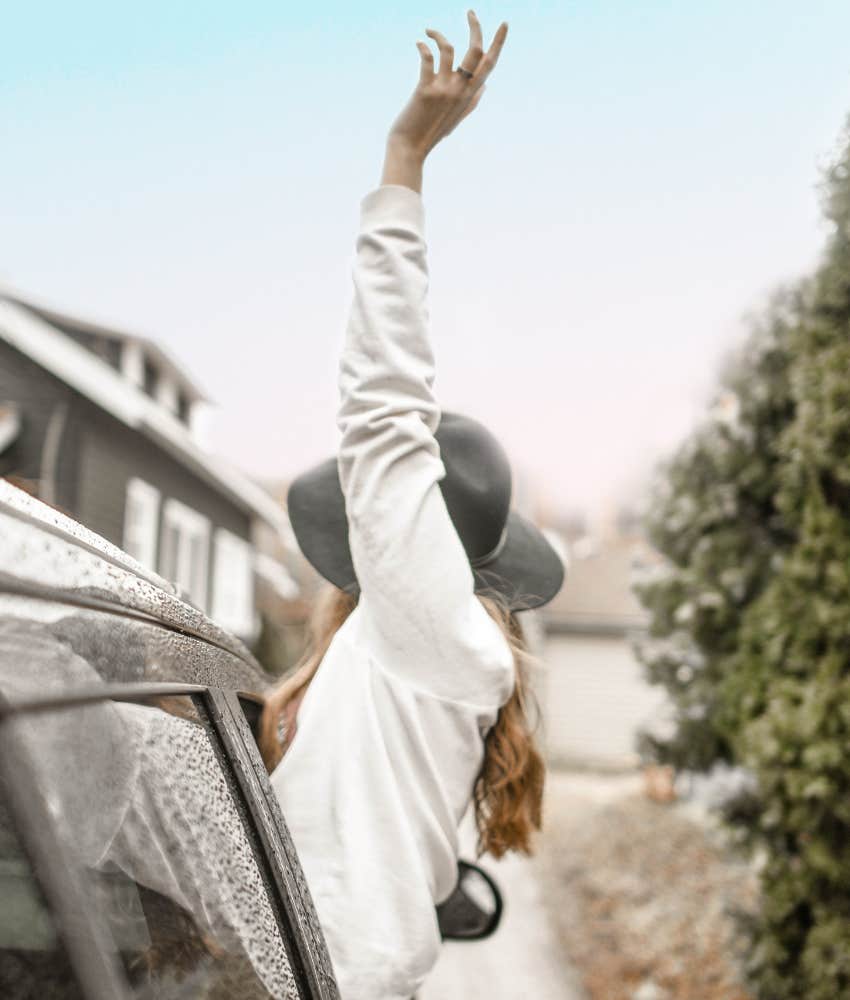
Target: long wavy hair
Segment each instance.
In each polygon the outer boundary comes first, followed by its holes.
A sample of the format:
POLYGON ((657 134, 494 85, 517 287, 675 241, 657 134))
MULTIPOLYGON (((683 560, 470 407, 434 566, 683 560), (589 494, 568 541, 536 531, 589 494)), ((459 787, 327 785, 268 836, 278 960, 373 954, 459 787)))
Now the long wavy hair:
MULTIPOLYGON (((496 722, 485 737, 483 763, 475 782, 472 796, 480 855, 487 852, 498 858, 510 851, 532 854, 532 834, 541 827, 545 766, 535 740, 537 712, 529 691, 529 674, 533 661, 519 619, 501 601, 488 595, 477 595, 484 607, 501 628, 513 652, 516 681, 511 697, 499 710, 496 722)), ((319 593, 310 619, 308 647, 296 667, 267 695, 261 719, 259 745, 266 766, 270 772, 279 762, 296 729, 298 707, 335 634, 356 605, 357 599, 330 584, 319 593)))

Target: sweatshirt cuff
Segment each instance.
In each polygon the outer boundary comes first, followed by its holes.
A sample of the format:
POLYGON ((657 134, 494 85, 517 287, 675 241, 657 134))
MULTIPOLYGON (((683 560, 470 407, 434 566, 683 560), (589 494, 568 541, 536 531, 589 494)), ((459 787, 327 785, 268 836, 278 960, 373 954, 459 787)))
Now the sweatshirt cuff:
POLYGON ((366 194, 361 201, 361 228, 369 228, 373 226, 388 223, 404 223, 419 233, 424 235, 424 204, 421 194, 408 187, 401 185, 382 185, 366 194))

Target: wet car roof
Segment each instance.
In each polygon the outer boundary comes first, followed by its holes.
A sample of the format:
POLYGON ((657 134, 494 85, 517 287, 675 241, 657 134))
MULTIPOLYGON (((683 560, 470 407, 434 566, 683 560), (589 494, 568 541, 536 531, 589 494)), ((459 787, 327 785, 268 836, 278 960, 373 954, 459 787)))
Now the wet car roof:
POLYGON ((0 479, 0 614, 0 619, 43 621, 46 607, 53 608, 49 627, 94 665, 103 680, 132 681, 157 680, 212 685, 261 693, 271 681, 244 645, 179 596, 174 585, 142 567, 124 552, 68 517, 0 479), (128 667, 127 660, 143 634, 144 656, 137 656, 137 665, 128 667))

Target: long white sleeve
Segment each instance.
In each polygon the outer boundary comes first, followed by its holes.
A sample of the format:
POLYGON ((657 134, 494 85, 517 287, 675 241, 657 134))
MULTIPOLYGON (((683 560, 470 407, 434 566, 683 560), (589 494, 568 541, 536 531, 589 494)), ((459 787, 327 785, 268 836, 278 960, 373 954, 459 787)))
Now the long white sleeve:
POLYGON ((439 484, 446 474, 435 435, 441 413, 433 392, 435 366, 428 328, 428 277, 422 196, 404 186, 388 185, 373 190, 363 199, 353 272, 354 294, 340 367, 339 471, 346 502, 352 558, 360 586, 364 616, 373 630, 383 665, 404 674, 407 680, 441 697, 492 704, 495 686, 503 688, 511 678, 510 653, 501 632, 474 596, 474 580, 469 562, 447 510, 439 484))

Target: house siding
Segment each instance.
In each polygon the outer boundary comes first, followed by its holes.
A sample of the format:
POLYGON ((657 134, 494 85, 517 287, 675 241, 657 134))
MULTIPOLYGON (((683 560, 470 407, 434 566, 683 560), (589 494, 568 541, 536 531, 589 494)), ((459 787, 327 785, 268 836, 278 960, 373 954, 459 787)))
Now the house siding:
POLYGON ((148 439, 87 404, 80 436, 80 466, 79 518, 88 526, 119 546, 122 542, 127 482, 133 477, 141 478, 160 489, 163 497, 176 499, 209 518, 214 527, 223 527, 244 539, 250 539, 250 517, 200 479, 148 439))
POLYGON ((53 488, 52 503, 71 514, 76 509, 78 473, 75 447, 68 444, 69 423, 73 424, 73 411, 75 400, 81 400, 70 388, 6 343, 0 342, 0 401, 18 403, 22 416, 22 428, 17 440, 0 457, 0 472, 4 476, 14 476, 31 483, 39 495, 44 495, 48 484, 42 482, 42 472, 48 472, 53 488), (56 464, 50 469, 43 469, 43 451, 46 432, 51 419, 64 417, 64 427, 56 464))
MULTIPOLYGON (((30 481, 44 499, 45 484, 42 480, 42 459, 45 437, 51 416, 61 407, 62 429, 55 466, 55 488, 52 503, 106 539, 122 548, 127 484, 131 477, 142 478, 161 491, 163 499, 174 498, 208 518, 213 528, 224 528, 248 542, 251 538, 251 516, 138 431, 124 425, 7 344, 0 342, 0 401, 18 402, 23 416, 22 431, 17 441, 0 458, 0 472, 30 481)), ((212 543, 208 565, 208 589, 215 573, 215 552, 212 543)), ((161 508, 158 537, 161 533, 161 508)))

